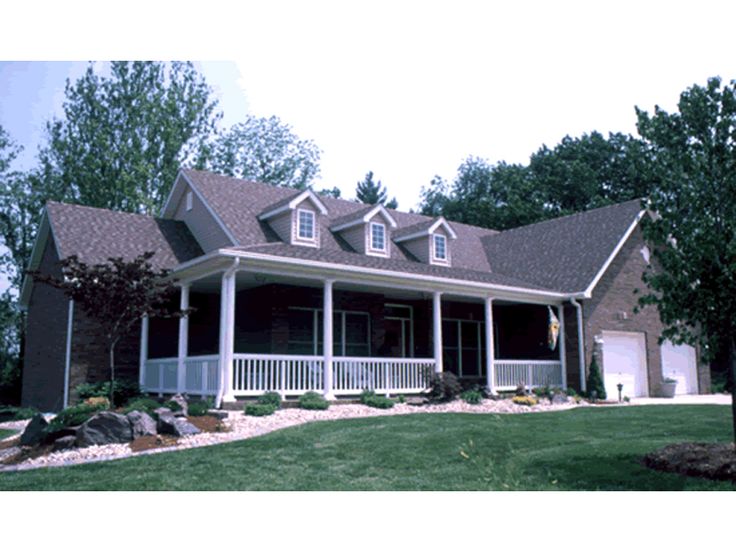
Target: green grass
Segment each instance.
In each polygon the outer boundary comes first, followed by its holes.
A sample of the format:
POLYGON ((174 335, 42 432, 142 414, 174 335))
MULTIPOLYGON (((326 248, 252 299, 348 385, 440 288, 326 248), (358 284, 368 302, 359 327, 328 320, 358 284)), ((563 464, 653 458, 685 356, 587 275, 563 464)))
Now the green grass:
POLYGON ((425 414, 321 422, 286 429, 249 440, 210 447, 65 468, 48 468, 16 473, 0 473, 0 490, 410 490, 486 490, 490 489, 565 490, 734 490, 731 484, 655 472, 640 464, 641 455, 667 444, 684 441, 730 441, 731 408, 719 406, 644 406, 640 407, 585 409, 523 415, 425 414))
POLYGON ((16 433, 16 431, 12 430, 4 429, 0 429, 0 440, 4 439, 16 433))

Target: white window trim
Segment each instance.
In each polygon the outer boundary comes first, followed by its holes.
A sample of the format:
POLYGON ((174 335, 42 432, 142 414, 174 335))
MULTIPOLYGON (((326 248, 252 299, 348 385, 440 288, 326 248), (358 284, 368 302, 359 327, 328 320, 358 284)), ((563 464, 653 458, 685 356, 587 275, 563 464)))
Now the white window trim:
POLYGON ((317 224, 316 213, 309 209, 297 209, 296 214, 296 233, 295 237, 296 241, 312 243, 316 243, 317 229, 317 224), (307 213, 311 215, 312 221, 312 237, 303 237, 301 234, 301 230, 302 226, 301 221, 301 213, 307 213))
POLYGON ((367 252, 375 254, 379 254, 383 256, 386 256, 388 252, 388 239, 386 225, 382 223, 376 222, 369 222, 369 229, 367 238, 368 240, 368 245, 367 252), (373 235, 374 227, 381 227, 383 231, 383 248, 381 249, 374 247, 373 242, 373 235))
POLYGON ((188 212, 192 210, 193 206, 193 192, 189 189, 186 194, 186 211, 188 212))
POLYGON ((445 264, 449 263, 449 259, 448 242, 447 237, 442 234, 432 234, 431 239, 431 246, 432 260, 436 262, 445 264), (436 246, 437 238, 441 238, 444 242, 444 248, 445 256, 441 257, 437 256, 436 246))

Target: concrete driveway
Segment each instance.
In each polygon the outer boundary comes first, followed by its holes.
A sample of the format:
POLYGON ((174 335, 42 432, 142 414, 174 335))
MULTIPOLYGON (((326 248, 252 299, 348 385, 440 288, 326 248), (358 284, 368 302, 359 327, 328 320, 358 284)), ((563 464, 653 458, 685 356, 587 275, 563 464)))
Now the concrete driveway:
POLYGON ((698 405, 703 404, 726 405, 731 405, 731 395, 721 394, 711 394, 707 395, 677 395, 673 398, 657 398, 643 397, 631 399, 631 404, 636 405, 698 405))

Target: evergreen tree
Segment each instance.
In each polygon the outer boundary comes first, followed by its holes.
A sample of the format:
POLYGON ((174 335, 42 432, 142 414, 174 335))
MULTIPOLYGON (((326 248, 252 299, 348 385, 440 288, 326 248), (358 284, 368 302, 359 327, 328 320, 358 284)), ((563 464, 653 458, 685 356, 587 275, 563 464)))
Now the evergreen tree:
POLYGON ((358 182, 356 188, 356 196, 359 202, 372 205, 381 204, 387 207, 394 209, 398 208, 397 200, 394 198, 387 202, 387 190, 382 185, 380 180, 376 182, 373 179, 374 173, 370 170, 363 180, 358 182))
POLYGON ((594 399, 605 400, 607 395, 600 370, 595 355, 593 355, 586 384, 587 394, 590 397, 594 399))

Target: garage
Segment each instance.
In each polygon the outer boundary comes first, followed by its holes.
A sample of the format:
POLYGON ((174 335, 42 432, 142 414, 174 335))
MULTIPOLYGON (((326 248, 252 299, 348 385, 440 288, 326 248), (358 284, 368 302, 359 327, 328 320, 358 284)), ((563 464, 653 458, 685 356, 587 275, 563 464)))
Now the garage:
POLYGON ((645 334, 638 332, 602 332, 603 341, 602 345, 603 355, 603 372, 604 384, 608 398, 614 400, 618 398, 617 384, 623 384, 622 396, 634 397, 647 396, 648 392, 648 385, 646 355, 646 343, 645 334))
POLYGON ((663 378, 670 378, 677 381, 676 394, 698 394, 696 349, 689 345, 675 345, 666 340, 661 346, 662 370, 663 378))

